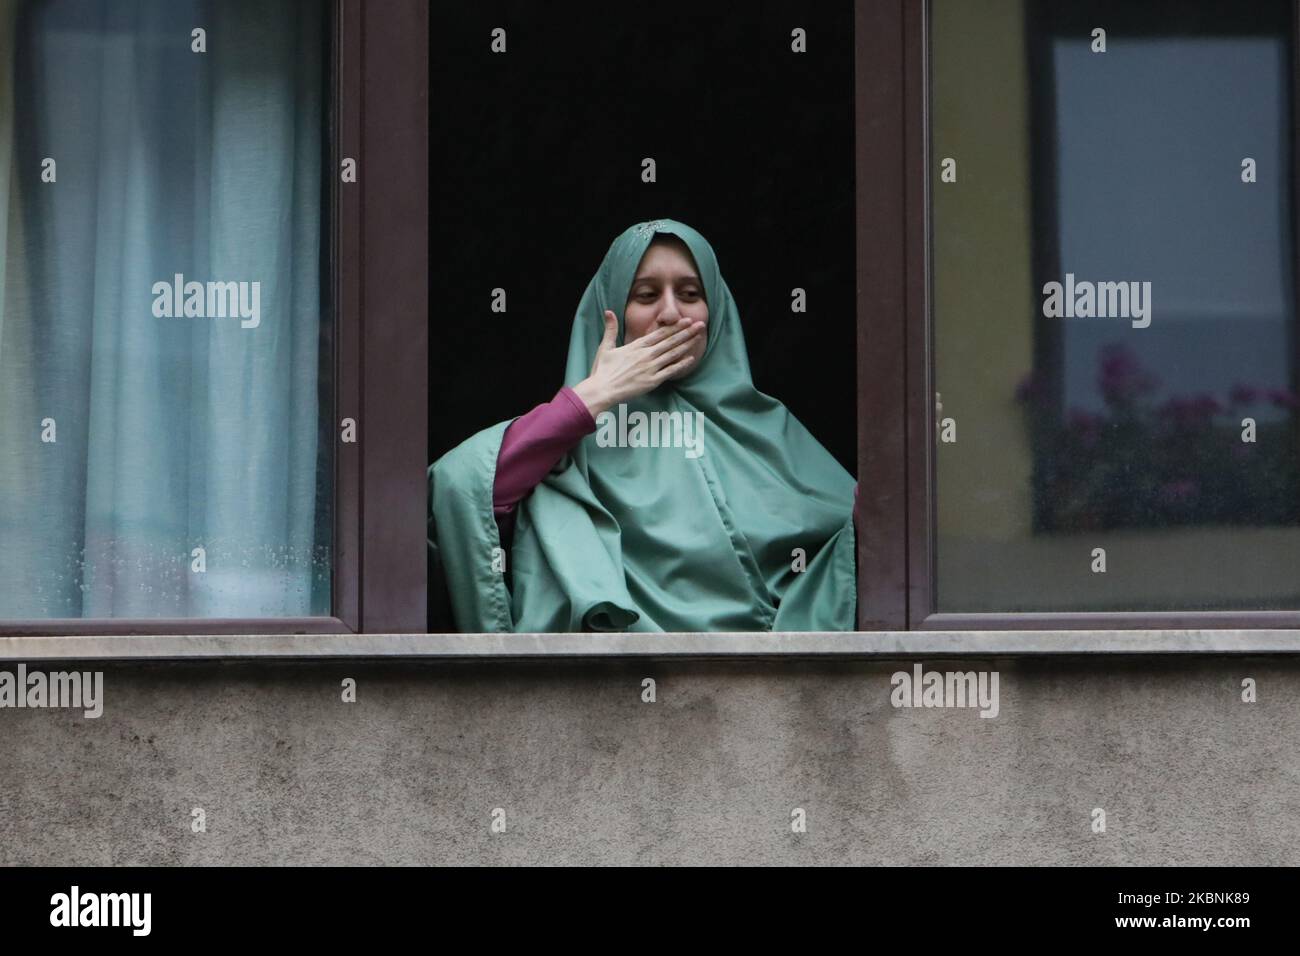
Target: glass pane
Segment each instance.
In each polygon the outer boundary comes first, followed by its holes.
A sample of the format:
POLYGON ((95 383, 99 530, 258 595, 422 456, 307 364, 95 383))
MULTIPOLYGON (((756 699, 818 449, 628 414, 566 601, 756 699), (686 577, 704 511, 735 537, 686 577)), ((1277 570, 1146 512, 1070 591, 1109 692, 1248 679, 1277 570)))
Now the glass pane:
POLYGON ((931 7, 934 384, 942 407, 937 435, 937 610, 943 612, 1261 609, 1300 608, 1300 490, 1295 293, 1292 3, 1223 4, 1209 0, 1139 3, 936 0, 931 7))
POLYGON ((332 356, 322 268, 325 30, 323 3, 162 1, 117 4, 88 0, 0 1, 0 618, 270 617, 330 613, 332 356))

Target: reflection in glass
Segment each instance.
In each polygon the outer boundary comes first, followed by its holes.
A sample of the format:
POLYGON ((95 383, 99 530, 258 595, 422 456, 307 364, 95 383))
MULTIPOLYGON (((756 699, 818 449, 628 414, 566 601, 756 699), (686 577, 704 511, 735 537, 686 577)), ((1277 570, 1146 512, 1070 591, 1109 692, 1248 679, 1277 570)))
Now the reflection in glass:
POLYGON ((1291 4, 988 2, 937 1, 932 8, 933 275, 936 385, 957 440, 937 442, 937 611, 1179 610, 1300 607, 1300 470, 1298 464, 1293 212, 1291 4), (957 159, 957 181, 943 182, 940 161, 957 159))

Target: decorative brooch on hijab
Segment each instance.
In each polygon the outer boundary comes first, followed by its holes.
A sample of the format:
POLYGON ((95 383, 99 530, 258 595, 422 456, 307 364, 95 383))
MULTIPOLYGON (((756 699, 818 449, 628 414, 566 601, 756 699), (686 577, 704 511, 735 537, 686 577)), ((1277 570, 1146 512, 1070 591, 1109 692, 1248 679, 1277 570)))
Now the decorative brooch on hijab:
POLYGON ((654 220, 639 224, 635 227, 634 234, 640 239, 644 239, 651 235, 665 225, 665 222, 661 220, 654 220))

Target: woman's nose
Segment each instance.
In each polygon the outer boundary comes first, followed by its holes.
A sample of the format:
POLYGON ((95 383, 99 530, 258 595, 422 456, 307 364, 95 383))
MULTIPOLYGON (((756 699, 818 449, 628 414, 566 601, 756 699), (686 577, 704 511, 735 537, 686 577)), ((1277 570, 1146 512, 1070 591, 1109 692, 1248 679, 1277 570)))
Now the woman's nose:
POLYGON ((676 323, 681 317, 681 312, 676 306, 675 302, 670 301, 661 312, 658 321, 663 325, 670 325, 676 323))

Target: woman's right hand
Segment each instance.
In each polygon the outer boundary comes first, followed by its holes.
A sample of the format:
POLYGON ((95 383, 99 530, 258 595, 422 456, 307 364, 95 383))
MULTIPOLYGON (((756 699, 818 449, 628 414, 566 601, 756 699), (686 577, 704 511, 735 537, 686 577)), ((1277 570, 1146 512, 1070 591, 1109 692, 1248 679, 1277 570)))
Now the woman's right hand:
POLYGON ((682 317, 675 325, 661 326, 630 343, 617 348, 617 317, 611 310, 605 310, 605 333, 596 352, 590 376, 574 386, 574 390, 587 406, 593 418, 616 404, 649 392, 673 375, 689 367, 695 356, 687 354, 696 336, 703 333, 706 323, 682 317))

